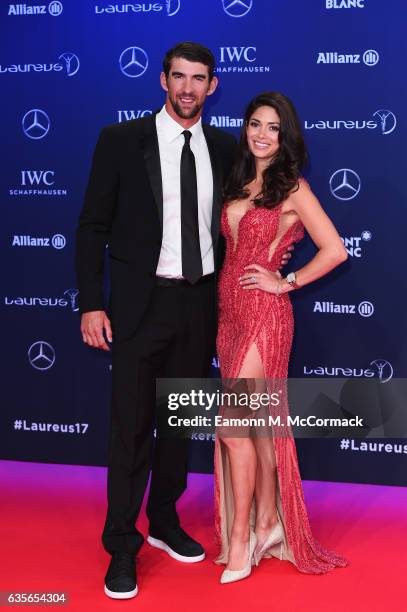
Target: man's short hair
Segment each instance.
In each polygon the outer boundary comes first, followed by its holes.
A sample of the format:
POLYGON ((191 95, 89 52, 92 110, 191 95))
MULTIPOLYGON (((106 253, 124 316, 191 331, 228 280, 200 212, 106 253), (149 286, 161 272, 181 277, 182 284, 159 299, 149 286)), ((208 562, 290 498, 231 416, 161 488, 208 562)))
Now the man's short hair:
POLYGON ((183 58, 191 62, 200 62, 208 67, 209 82, 211 81, 214 75, 215 59, 213 53, 206 47, 198 43, 186 41, 179 43, 167 51, 163 61, 163 70, 167 79, 169 75, 171 64, 171 60, 176 57, 179 58, 183 58))

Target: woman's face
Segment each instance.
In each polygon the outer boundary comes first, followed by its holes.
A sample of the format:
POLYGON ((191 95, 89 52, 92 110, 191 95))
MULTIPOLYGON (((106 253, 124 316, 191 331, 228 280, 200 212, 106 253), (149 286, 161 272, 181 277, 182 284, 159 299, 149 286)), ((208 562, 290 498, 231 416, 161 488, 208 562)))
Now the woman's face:
POLYGON ((258 159, 270 161, 275 155, 279 148, 279 141, 280 119, 275 109, 269 106, 261 106, 253 112, 248 122, 246 129, 247 140, 250 151, 258 159))

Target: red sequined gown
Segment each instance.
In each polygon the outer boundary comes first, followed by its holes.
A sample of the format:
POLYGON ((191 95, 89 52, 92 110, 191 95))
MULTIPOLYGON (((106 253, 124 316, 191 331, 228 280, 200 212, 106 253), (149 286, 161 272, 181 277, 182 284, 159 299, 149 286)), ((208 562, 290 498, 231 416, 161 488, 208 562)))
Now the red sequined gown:
MULTIPOLYGON (((222 378, 238 378, 245 356, 254 342, 261 357, 266 379, 286 379, 293 334, 293 318, 291 302, 288 293, 279 297, 259 289, 242 290, 237 279, 243 274, 245 265, 257 263, 268 269, 277 271, 286 248, 303 237, 304 231, 301 221, 289 222, 289 215, 281 215, 281 204, 274 209, 260 208, 250 208, 241 219, 237 227, 237 237, 232 234, 227 205, 222 208, 221 230, 226 240, 226 256, 219 280, 219 321, 217 348, 222 378)), ((285 532, 283 548, 279 545, 271 548, 265 555, 289 560, 302 572, 317 574, 326 572, 338 566, 347 566, 347 561, 339 556, 322 548, 312 535, 307 515, 298 464, 295 442, 290 429, 290 435, 273 437, 274 450, 277 467, 277 510, 285 532)), ((215 445, 215 523, 220 552, 216 563, 227 563, 230 535, 233 518, 233 501, 229 463, 226 447, 217 437, 215 445)), ((253 528, 255 520, 255 502, 253 499, 250 521, 253 528)))

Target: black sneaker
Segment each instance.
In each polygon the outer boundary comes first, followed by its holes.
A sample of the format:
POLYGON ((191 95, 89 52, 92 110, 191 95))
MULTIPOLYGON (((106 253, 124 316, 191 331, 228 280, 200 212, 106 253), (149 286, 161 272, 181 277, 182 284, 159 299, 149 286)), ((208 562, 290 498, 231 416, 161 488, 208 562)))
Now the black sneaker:
POLYGON ((114 599, 127 599, 135 597, 138 591, 136 579, 135 563, 134 556, 124 552, 114 552, 105 578, 105 584, 104 591, 107 596, 114 599))
POLYGON ((147 542, 152 546, 164 550, 171 557, 179 561, 187 563, 193 563, 201 561, 205 558, 205 554, 204 550, 200 544, 192 539, 181 527, 161 528, 154 528, 150 526, 147 542))

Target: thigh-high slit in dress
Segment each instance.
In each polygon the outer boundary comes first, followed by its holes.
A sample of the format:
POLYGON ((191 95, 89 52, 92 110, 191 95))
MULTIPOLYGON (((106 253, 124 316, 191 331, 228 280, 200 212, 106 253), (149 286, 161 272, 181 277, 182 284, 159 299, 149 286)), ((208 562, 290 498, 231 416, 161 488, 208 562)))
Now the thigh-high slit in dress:
MULTIPOLYGON (((278 296, 259 289, 243 290, 238 280, 245 271, 244 266, 256 263, 270 270, 277 271, 283 254, 289 245, 298 241, 304 236, 304 228, 300 221, 289 222, 289 215, 283 214, 281 204, 272 209, 262 207, 250 208, 240 220, 236 232, 232 231, 227 204, 222 209, 221 230, 226 240, 226 256, 219 280, 219 321, 217 347, 222 379, 237 379, 250 348, 255 345, 262 362, 265 379, 286 380, 293 335, 293 316, 291 302, 288 293, 278 296)), ((285 535, 283 544, 270 548, 264 556, 281 558, 292 562, 300 572, 319 574, 348 564, 347 560, 323 548, 312 535, 305 505, 294 437, 286 432, 284 436, 272 436, 276 463, 276 503, 278 516, 283 526, 285 535)), ((215 562, 226 564, 228 559, 230 534, 233 520, 233 499, 228 455, 226 447, 217 435, 215 446, 215 526, 220 553, 215 562)), ((255 500, 253 498, 250 519, 252 529, 255 522, 255 500)))

